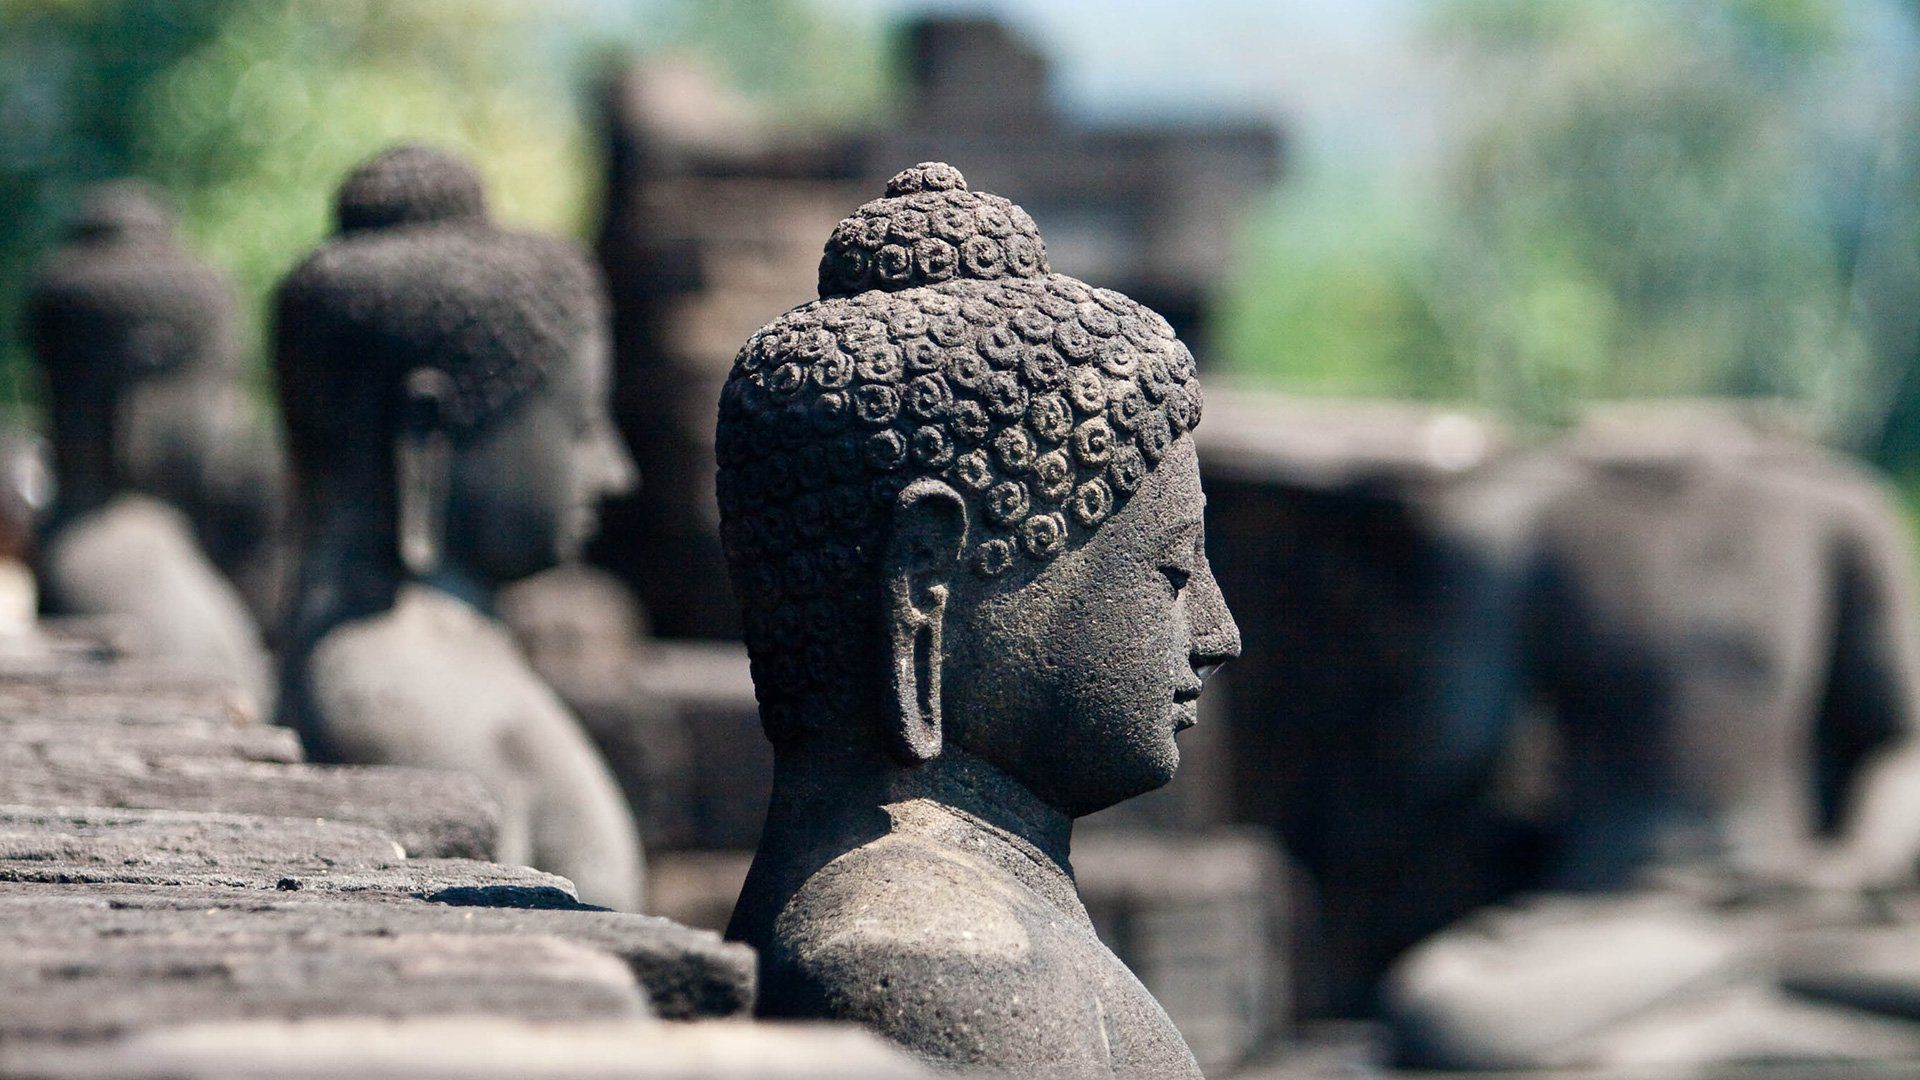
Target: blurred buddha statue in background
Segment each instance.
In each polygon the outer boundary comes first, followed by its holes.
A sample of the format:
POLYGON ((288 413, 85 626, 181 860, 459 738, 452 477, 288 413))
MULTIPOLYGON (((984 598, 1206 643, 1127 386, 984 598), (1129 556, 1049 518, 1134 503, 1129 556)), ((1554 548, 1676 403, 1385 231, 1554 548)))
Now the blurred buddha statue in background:
POLYGON ((618 786, 576 720, 533 671, 493 613, 497 589, 572 558, 595 530, 599 499, 632 486, 633 469, 608 420, 607 310, 602 285, 580 251, 557 239, 502 229, 489 221, 479 175, 465 162, 425 147, 401 147, 374 158, 343 181, 337 200, 338 233, 290 273, 280 289, 276 319, 276 363, 301 516, 302 563, 283 669, 283 714, 322 761, 453 767, 478 775, 506 808, 501 857, 570 877, 588 902, 630 910, 640 903, 642 874, 638 833, 618 786))
POLYGON ((762 1015, 860 1021, 939 1066, 1032 1075, 1199 1076, 1192 1053, 1157 1001, 1095 935, 1067 862, 1073 820, 1167 784, 1180 761, 1175 735, 1193 724, 1203 677, 1239 651, 1238 631, 1213 580, 1203 548, 1202 495, 1192 438, 1201 400, 1191 355, 1160 316, 1125 296, 1050 272, 1033 219, 1002 197, 971 191, 957 169, 936 162, 908 169, 833 231, 820 266, 819 297, 764 326, 739 353, 721 398, 717 444, 720 517, 766 733, 776 749, 774 791, 763 836, 728 933, 760 950, 762 1015))
POLYGON ((277 451, 244 396, 232 290, 225 278, 187 253, 175 239, 172 217, 147 187, 121 180, 89 190, 66 240, 42 267, 29 298, 26 330, 46 379, 57 495, 42 525, 37 570, 44 610, 55 614, 120 616, 148 653, 235 682, 268 708, 272 681, 257 618, 219 566, 251 572, 262 597, 270 594, 272 531, 280 487, 277 451))
POLYGON ((1892 494, 1863 469, 1834 454, 1697 404, 1600 412, 1556 454, 1565 470, 1539 516, 1527 642, 1554 749, 1546 865, 1540 891, 1512 907, 1476 915, 1412 951, 1390 980, 1386 1000, 1410 1063, 1450 1068, 1546 1068, 1886 1055, 1920 1047, 1913 1030, 1782 988, 1791 976, 1775 960, 1797 931, 1885 919, 1867 896, 1912 887, 1920 844, 1920 623, 1908 527, 1892 494))

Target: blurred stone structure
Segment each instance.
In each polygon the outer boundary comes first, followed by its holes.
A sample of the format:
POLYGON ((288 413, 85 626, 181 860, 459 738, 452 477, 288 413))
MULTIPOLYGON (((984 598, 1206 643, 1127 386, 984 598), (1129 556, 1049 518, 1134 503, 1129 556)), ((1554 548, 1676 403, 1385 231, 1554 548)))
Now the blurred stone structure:
POLYGON ((1497 801, 1498 753, 1518 691, 1516 620, 1524 572, 1524 523, 1539 495, 1537 486, 1500 471, 1508 438, 1495 422, 1457 410, 1401 403, 1317 400, 1227 390, 1210 393, 1208 423, 1196 433, 1207 487, 1209 548, 1224 591, 1235 600, 1247 644, 1244 657, 1224 674, 1217 729, 1219 767, 1205 778, 1227 819, 1270 827, 1299 867, 1291 928, 1296 1006, 1308 1016, 1367 1014, 1375 982, 1400 952, 1457 917, 1519 886, 1527 864, 1528 833, 1497 801))
POLYGON ((1889 910, 1861 900, 1870 890, 1913 890, 1920 847, 1920 599, 1906 523, 1894 497, 1870 474, 1839 456, 1748 423, 1726 409, 1665 405, 1599 412, 1568 440, 1526 463, 1548 491, 1532 518, 1518 661, 1550 735, 1541 865, 1527 897, 1445 931, 1404 958, 1389 985, 1387 1002, 1408 1063, 1445 1068, 1698 1067, 1726 1062, 1873 1058, 1920 1036, 1823 998, 1816 980, 1789 990, 1778 965, 1783 939, 1810 926, 1887 921, 1889 910))
POLYGON ((575 558, 594 529, 599 499, 632 485, 632 469, 607 416, 609 365, 604 290, 585 253, 555 238, 503 229, 490 221, 480 178, 468 163, 430 148, 402 145, 350 173, 336 195, 337 232, 289 273, 276 297, 275 361, 302 511, 302 563, 291 640, 282 661, 282 716, 316 757, 335 762, 424 766, 469 772, 505 807, 501 854, 570 877, 593 902, 632 911, 641 904, 642 857, 635 822, 603 757, 491 613, 499 588, 575 558))
POLYGON ((958 162, 982 185, 1015 194, 1048 229, 1056 264, 1108 284, 1161 311, 1183 338, 1204 342, 1204 300, 1223 277, 1241 212, 1279 177, 1282 142, 1270 123, 1234 122, 1089 127, 1067 116, 1052 101, 1045 58, 996 21, 928 16, 907 27, 909 94, 897 122, 883 131, 823 133, 760 126, 695 70, 663 61, 613 78, 604 101, 609 154, 607 200, 598 249, 614 298, 617 365, 616 414, 647 482, 637 494, 610 507, 608 535, 642 538, 629 546, 602 540, 593 557, 634 583, 658 633, 668 637, 738 637, 737 612, 726 589, 713 515, 712 406, 736 344, 771 312, 802 303, 819 254, 817 240, 839 219, 838 211, 884 180, 898 162, 942 158, 958 162))
POLYGON ((234 298, 228 280, 181 248, 171 215, 151 189, 135 181, 117 181, 90 189, 62 247, 43 264, 29 298, 24 327, 47 382, 57 500, 41 521, 37 569, 43 605, 51 613, 124 616, 156 653, 236 682, 268 708, 273 692, 260 626, 224 569, 251 585, 260 609, 272 610, 282 484, 278 456, 242 386, 234 298))

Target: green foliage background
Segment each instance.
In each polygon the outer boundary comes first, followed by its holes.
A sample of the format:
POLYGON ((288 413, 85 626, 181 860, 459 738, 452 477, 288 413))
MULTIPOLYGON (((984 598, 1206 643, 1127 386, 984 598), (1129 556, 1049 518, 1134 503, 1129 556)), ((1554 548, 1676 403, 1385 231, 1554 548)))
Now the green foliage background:
POLYGON ((1838 1, 1740 0, 1678 4, 1504 0, 1435 0, 1424 31, 1429 49, 1453 60, 1458 120, 1434 168, 1410 177, 1305 174, 1278 197, 1249 238, 1243 271, 1220 305, 1221 354, 1245 375, 1301 392, 1424 397, 1478 403, 1529 423, 1555 424, 1583 399, 1678 395, 1788 397, 1840 441, 1872 446, 1910 342, 1876 340, 1876 314, 1861 302, 1865 250, 1914 244, 1909 215, 1875 220, 1876 236, 1858 235, 1868 202, 1890 178, 1886 132, 1850 130, 1834 122, 1862 62, 1838 1))
POLYGON ((0 279, 0 408, 30 413, 38 388, 14 327, 31 270, 89 181, 124 175, 141 175, 163 186, 177 206, 188 245, 233 274, 250 313, 259 314, 276 280, 328 230, 330 191, 351 166, 398 140, 424 140, 463 151, 482 168, 499 217, 584 235, 596 201, 597 164, 589 94, 607 64, 622 54, 687 49, 711 57, 752 96, 805 118, 836 119, 871 109, 881 97, 887 66, 879 28, 824 17, 805 0, 747 0, 719 5, 687 0, 619 5, 597 0, 0 0, 0 279))
MULTIPOLYGON (((1244 377, 1298 392, 1465 401, 1548 426, 1591 397, 1733 394, 1791 397, 1838 437, 1920 477, 1920 322, 1904 314, 1920 308, 1920 156, 1904 122, 1895 137, 1832 122, 1856 86, 1861 49, 1848 0, 1702 0, 1686 3, 1620 3, 1613 0, 1423 0, 1418 35, 1430 55, 1450 59, 1458 102, 1436 158, 1410 175, 1325 163, 1301 145, 1293 172, 1245 233, 1238 273, 1219 300, 1211 355, 1244 377)), ((772 115, 796 125, 877 123, 890 96, 893 63, 885 28, 814 0, 0 0, 0 392, 0 408, 30 409, 36 389, 11 324, 31 269, 87 181, 131 173, 155 179, 177 201, 188 243, 233 274, 254 314, 284 270, 326 232, 328 192, 351 165, 399 139, 428 139, 469 153, 485 172, 501 217, 581 234, 597 203, 590 89, 614 56, 669 50, 695 52, 772 115)))

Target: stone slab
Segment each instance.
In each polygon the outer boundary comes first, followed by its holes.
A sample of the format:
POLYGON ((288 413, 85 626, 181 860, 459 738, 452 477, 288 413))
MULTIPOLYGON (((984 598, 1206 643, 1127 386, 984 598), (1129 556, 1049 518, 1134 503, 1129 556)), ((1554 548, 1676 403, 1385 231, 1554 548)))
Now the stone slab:
POLYGON ((102 752, 130 752, 145 756, 201 757, 294 764, 305 759, 299 738, 291 729, 269 725, 236 723, 228 720, 181 717, 132 722, 116 717, 51 719, 15 718, 0 718, 0 747, 35 749, 59 745, 73 745, 102 752))
POLYGON ((181 723, 252 725, 258 719, 239 701, 224 693, 204 694, 198 692, 142 695, 123 693, 63 693, 11 686, 0 678, 0 725, 65 723, 115 725, 127 727, 166 726, 181 723))
POLYGON ((190 810, 283 817, 323 818, 372 826, 399 841, 410 855, 485 859, 492 854, 498 830, 498 810, 473 778, 456 773, 400 767, 330 767, 153 756, 131 750, 106 754, 93 747, 51 745, 35 748, 0 745, 0 803, 36 805, 190 810))
POLYGON ((647 993, 655 1013, 665 1019, 682 1020, 748 1015, 752 1009, 756 975, 754 954, 748 947, 657 917, 587 909, 534 911, 479 907, 456 907, 389 896, 349 898, 291 892, 250 892, 203 887, 12 885, 0 883, 0 952, 14 938, 163 933, 182 926, 197 932, 291 932, 305 930, 350 934, 456 933, 490 935, 544 934, 602 950, 621 959, 647 993))
POLYGON ((11 936, 0 972, 0 1046, 22 1041, 94 1039, 163 1026, 225 1019, 480 1014, 527 1019, 637 1018, 649 1015, 645 1000, 624 963, 600 951, 549 937, 428 933, 378 936, 307 929, 222 933, 188 929, 148 934, 28 934, 11 936))
POLYGON ((0 1047, 0 1076, 46 1080, 515 1080, 905 1080, 933 1075, 874 1036, 847 1025, 745 1023, 725 1021, 664 1025, 633 1022, 536 1023, 490 1017, 209 1024, 143 1034, 103 1048, 0 1047))
POLYGON ((76 681, 65 683, 0 678, 0 717, 18 717, 51 720, 74 716, 98 717, 181 714, 205 717, 229 716, 250 721, 262 719, 245 693, 217 684, 158 684, 142 686, 76 681))
POLYGON ((294 868, 388 867, 403 860, 405 854, 393 839, 369 827, 331 821, 172 811, 101 808, 53 808, 0 805, 0 868, 23 866, 99 867, 120 874, 206 873, 213 871, 269 873, 294 868))

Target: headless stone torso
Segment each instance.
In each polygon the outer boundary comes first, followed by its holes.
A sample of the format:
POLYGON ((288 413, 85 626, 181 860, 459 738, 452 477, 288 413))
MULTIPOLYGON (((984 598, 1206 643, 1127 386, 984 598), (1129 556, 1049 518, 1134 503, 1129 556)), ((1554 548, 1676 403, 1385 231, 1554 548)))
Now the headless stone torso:
POLYGON ((1718 459, 1703 457, 1592 465, 1591 479, 1546 514, 1541 619, 1558 623, 1542 653, 1543 678, 1553 702, 1560 745, 1562 812, 1548 884, 1564 888, 1618 888, 1651 870, 1684 868, 1746 879, 1782 879, 1807 862, 1821 842, 1820 767, 1823 738, 1864 750, 1900 734, 1901 701, 1881 701, 1866 709, 1828 709, 1831 690, 1899 681, 1898 661, 1842 624, 1861 609, 1884 609, 1887 582, 1861 561, 1862 535, 1897 523, 1873 520, 1877 491, 1811 454, 1782 452, 1718 459))
POLYGON ((908 794, 917 784, 867 800, 860 780, 844 775, 829 785, 817 773, 798 786, 788 776, 776 782, 773 811, 729 934, 762 952, 762 1016, 853 1020, 874 1028, 938 1065, 1010 1069, 1019 1075, 1180 1077, 1201 1075, 1191 1053, 1158 1002, 1096 936, 1064 859, 994 821, 1025 825, 1002 808, 1009 779, 996 775, 982 784, 962 771, 993 773, 985 764, 943 762, 923 795, 908 794))
POLYGON ((1815 721, 1832 656, 1826 635, 1807 631, 1834 623, 1833 596, 1818 571, 1834 531, 1812 477, 1789 465, 1770 472, 1699 460, 1599 470, 1593 481, 1550 513, 1546 546, 1552 552, 1543 617, 1561 621, 1547 657, 1561 751, 1562 825, 1549 881, 1560 888, 1618 887, 1649 866, 1714 867, 1742 875, 1776 876, 1805 859, 1819 817, 1815 801, 1815 721))
POLYGON ((1911 879, 1910 787, 1916 682, 1911 575, 1902 524, 1883 492, 1857 470, 1803 445, 1757 442, 1749 434, 1741 444, 1668 451, 1638 447, 1572 455, 1572 481, 1543 511, 1533 644, 1558 738, 1558 815, 1542 893, 1463 921, 1411 951, 1389 980, 1385 997, 1409 1064, 1455 1068, 1544 1067, 1854 1058, 1915 1046, 1915 1033, 1887 1020, 1779 991, 1773 961, 1786 934, 1835 919, 1834 897, 1810 904, 1803 886, 1846 890, 1878 882, 1855 871, 1878 861, 1887 881, 1911 879))

